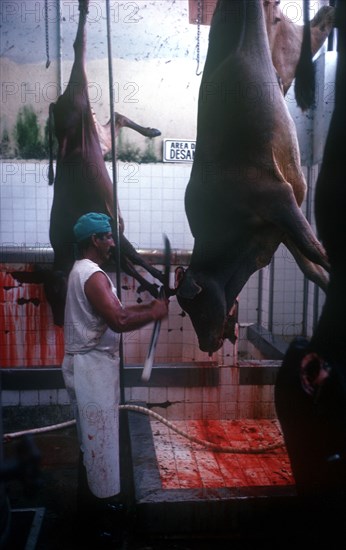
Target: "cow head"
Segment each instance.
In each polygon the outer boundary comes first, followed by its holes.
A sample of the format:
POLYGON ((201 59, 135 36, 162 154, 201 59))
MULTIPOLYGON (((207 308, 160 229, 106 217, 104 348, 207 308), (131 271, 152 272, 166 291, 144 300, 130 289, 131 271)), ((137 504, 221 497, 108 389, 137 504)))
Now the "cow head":
POLYGON ((298 493, 304 495, 324 495, 326 491, 331 496, 346 494, 346 377, 344 362, 326 361, 305 338, 296 338, 289 346, 277 375, 275 386, 275 407, 284 437, 294 476, 298 493))
POLYGON ((224 284, 215 277, 215 274, 204 272, 194 273, 191 267, 185 270, 181 267, 177 267, 175 274, 176 295, 179 304, 182 308, 189 316, 197 336, 201 351, 208 352, 210 356, 222 346, 224 339, 228 338, 234 343, 236 338, 235 333, 236 306, 232 307, 230 313, 227 303, 224 284))

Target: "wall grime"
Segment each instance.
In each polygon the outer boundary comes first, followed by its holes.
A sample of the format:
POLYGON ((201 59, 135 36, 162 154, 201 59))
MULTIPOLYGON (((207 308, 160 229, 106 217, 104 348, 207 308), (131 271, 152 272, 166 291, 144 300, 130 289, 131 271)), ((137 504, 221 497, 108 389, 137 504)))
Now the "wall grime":
POLYGON ((28 282, 24 283, 19 281, 16 274, 19 272, 26 275, 30 281, 30 274, 34 275, 35 266, 28 264, 0 264, 0 294, 1 316, 0 345, 0 364, 2 368, 17 367, 30 367, 55 366, 61 363, 63 355, 63 333, 62 329, 54 325, 50 308, 46 300, 43 285, 28 282))
MULTIPOLYGON (((33 263, 0 263, 0 309, 1 313, 0 348, 0 364, 2 368, 51 367, 61 366, 64 350, 63 329, 54 325, 51 309, 45 296, 44 287, 37 274, 38 265, 33 263)), ((198 361, 227 363, 232 365, 236 358, 236 346, 226 344, 221 352, 210 358, 199 350, 195 334, 189 319, 181 309, 174 296, 170 301, 170 316, 162 322, 160 335, 154 360, 161 363, 181 363, 198 361)), ((153 327, 149 325, 141 330, 123 334, 123 343, 125 364, 143 364, 149 347, 153 327)), ((146 292, 138 293, 138 283, 132 278, 122 274, 122 301, 129 305, 142 301, 151 301, 151 296, 146 292)), ((115 273, 110 273, 110 277, 115 277, 115 273)), ((144 277, 146 272, 142 271, 144 277)))

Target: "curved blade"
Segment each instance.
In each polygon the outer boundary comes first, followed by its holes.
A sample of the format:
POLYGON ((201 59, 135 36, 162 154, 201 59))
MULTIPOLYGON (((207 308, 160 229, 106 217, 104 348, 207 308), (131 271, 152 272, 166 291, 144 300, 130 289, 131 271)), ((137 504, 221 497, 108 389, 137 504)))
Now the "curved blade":
MULTIPOLYGON (((161 324, 160 320, 155 322, 151 339, 141 378, 143 381, 147 382, 150 378, 153 365, 155 352, 159 336, 161 324)), ((164 235, 164 260, 163 285, 160 289, 159 296, 160 298, 169 297, 169 284, 171 261, 171 252, 170 241, 166 235, 164 235)))

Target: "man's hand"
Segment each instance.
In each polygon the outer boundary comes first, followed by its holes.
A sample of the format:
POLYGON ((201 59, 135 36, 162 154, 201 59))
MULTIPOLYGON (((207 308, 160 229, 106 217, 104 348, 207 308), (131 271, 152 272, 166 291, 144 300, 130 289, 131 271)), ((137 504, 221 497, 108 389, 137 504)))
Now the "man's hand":
POLYGON ((154 321, 161 320, 167 316, 168 314, 168 305, 169 301, 165 299, 156 299, 151 302, 152 312, 154 319, 154 321))

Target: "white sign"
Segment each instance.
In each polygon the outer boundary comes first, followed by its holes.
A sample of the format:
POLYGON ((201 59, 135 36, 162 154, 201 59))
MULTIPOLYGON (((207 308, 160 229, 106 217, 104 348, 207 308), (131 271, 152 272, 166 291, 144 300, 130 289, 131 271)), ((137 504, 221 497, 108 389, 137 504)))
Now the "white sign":
POLYGON ((194 158, 196 142, 191 140, 171 139, 163 139, 163 162, 193 162, 194 158))

